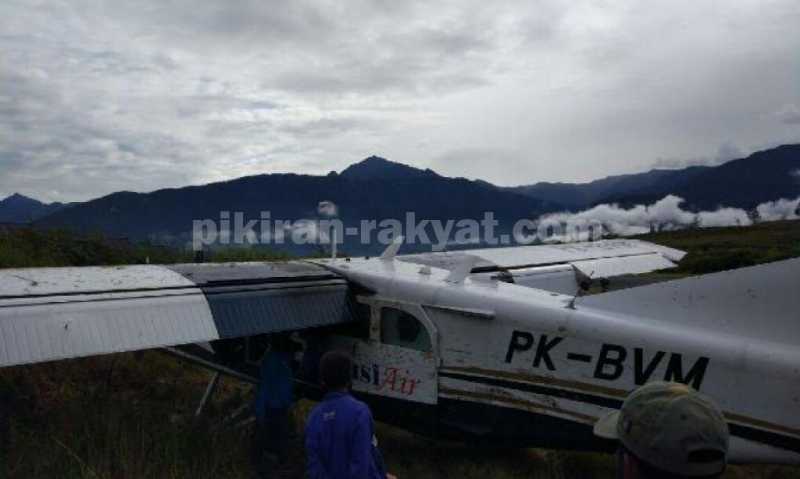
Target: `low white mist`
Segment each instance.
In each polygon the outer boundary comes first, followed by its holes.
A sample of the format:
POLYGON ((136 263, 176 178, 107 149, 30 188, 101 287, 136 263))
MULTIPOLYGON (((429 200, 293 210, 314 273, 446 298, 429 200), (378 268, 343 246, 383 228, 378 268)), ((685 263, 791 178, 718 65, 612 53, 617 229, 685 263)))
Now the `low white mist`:
POLYGON ((683 208, 684 199, 674 195, 668 195, 651 205, 637 205, 630 208, 623 208, 616 204, 602 204, 577 213, 554 213, 541 216, 538 220, 539 225, 558 225, 565 234, 556 234, 548 238, 549 241, 577 241, 584 240, 587 232, 593 227, 596 238, 598 229, 605 235, 629 236, 658 231, 666 231, 696 227, 700 228, 734 226, 747 226, 760 222, 794 219, 800 219, 800 197, 793 199, 782 199, 759 204, 752 212, 737 208, 721 207, 713 211, 692 212, 683 208))

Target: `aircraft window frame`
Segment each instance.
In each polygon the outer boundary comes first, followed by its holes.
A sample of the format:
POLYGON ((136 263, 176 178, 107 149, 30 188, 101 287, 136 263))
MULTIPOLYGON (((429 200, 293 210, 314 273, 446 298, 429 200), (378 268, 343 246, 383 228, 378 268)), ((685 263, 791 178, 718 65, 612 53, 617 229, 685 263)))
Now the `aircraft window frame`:
POLYGON ((382 306, 380 309, 380 340, 382 344, 390 345, 427 353, 433 352, 433 336, 424 321, 415 315, 405 310, 396 307, 388 306, 382 306))

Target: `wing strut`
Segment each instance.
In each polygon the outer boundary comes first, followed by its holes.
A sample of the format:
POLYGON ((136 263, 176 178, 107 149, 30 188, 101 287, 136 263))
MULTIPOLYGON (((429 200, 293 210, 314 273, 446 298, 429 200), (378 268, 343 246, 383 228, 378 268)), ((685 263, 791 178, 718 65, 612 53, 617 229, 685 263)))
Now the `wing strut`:
POLYGON ((202 413, 205 406, 210 398, 213 394, 219 382, 220 377, 221 373, 219 371, 215 371, 197 408, 195 412, 195 417, 199 417, 202 413))

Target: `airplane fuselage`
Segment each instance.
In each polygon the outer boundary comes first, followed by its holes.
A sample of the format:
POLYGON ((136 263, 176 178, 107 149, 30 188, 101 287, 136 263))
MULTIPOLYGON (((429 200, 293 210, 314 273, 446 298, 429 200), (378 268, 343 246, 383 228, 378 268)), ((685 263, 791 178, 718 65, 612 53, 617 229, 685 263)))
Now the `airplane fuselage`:
POLYGON ((625 317, 590 306, 569 307, 573 297, 494 281, 467 281, 457 284, 448 283, 444 272, 395 261, 365 260, 326 265, 369 293, 356 296, 363 326, 344 334, 326 334, 319 338, 321 349, 337 348, 349 350, 354 357, 353 390, 373 406, 377 418, 426 434, 489 444, 593 450, 606 450, 610 445, 592 436, 591 427, 598 418, 619 407, 629 391, 654 379, 684 382, 712 397, 725 412, 731 432, 731 461, 800 463, 800 422, 797 417, 800 355, 796 349, 778 350, 779 345, 677 324, 666 324, 641 317, 625 317))

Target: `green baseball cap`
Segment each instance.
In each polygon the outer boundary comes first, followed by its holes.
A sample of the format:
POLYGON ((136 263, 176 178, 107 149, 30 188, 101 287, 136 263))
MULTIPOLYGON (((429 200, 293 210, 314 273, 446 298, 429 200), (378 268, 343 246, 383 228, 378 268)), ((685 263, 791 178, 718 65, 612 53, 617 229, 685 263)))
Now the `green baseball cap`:
POLYGON ((683 384, 667 382, 651 382, 632 392, 627 398, 620 409, 598 420, 594 427, 594 434, 600 437, 619 440, 633 455, 650 465, 662 470, 684 476, 707 476, 721 473, 726 466, 729 437, 728 427, 721 410, 707 397, 683 384))

